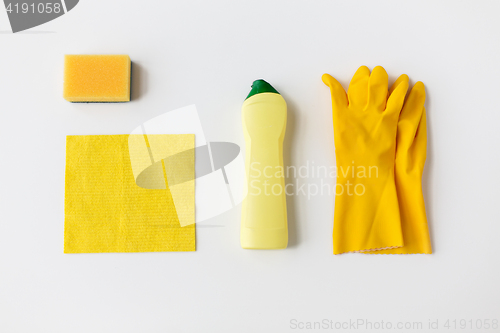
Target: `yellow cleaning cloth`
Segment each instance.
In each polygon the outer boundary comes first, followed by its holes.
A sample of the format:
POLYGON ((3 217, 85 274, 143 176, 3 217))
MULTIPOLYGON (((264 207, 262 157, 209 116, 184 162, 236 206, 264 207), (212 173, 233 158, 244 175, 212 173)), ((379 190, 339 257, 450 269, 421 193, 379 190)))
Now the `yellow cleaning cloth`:
MULTIPOLYGON (((166 184, 163 189, 147 189, 139 187, 136 183, 132 169, 129 151, 129 135, 99 135, 95 136, 68 136, 66 144, 66 181, 65 204, 65 234, 64 253, 130 252, 187 251, 195 251, 195 224, 181 228, 172 196, 166 184)), ((176 139, 171 141, 173 145, 181 143, 194 149, 194 135, 175 135, 176 139), (180 137, 184 137, 184 142, 180 137)), ((191 192, 186 191, 185 203, 193 202, 191 206, 194 212, 194 185, 191 192)), ((194 158, 193 164, 183 166, 194 173, 194 158)), ((163 139, 168 142, 170 134, 163 139)))
POLYGON ((167 177, 170 190, 179 220, 180 225, 183 227, 195 223, 194 192, 195 181, 194 164, 194 151, 195 139, 194 134, 158 135, 130 135, 128 141, 133 174, 138 186, 150 189, 165 189, 165 179, 167 177))

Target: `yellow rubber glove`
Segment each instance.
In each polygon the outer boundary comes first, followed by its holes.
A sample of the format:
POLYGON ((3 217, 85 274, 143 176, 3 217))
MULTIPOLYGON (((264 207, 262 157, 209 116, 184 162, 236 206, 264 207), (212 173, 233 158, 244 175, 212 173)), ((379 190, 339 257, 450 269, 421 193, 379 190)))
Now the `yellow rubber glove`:
POLYGON ((334 254, 349 252, 363 252, 400 247, 404 245, 394 174, 394 167, 398 119, 408 87, 408 78, 401 80, 388 99, 388 76, 385 70, 379 66, 374 68, 371 74, 367 67, 362 66, 357 71, 351 81, 347 95, 337 80, 327 74, 323 75, 323 82, 330 87, 332 98, 334 132, 337 166, 337 185, 336 189, 333 236, 334 254))
MULTIPOLYGON (((428 254, 432 252, 421 182, 426 157, 427 137, 426 115, 424 104, 426 96, 423 82, 417 82, 411 91, 404 105, 398 122, 396 155, 395 164, 395 176, 404 242, 404 247, 379 251, 374 253, 395 254, 408 254, 423 253, 428 254)), ((407 75, 402 75, 394 84, 390 91, 390 95, 402 81, 408 81, 407 75)))

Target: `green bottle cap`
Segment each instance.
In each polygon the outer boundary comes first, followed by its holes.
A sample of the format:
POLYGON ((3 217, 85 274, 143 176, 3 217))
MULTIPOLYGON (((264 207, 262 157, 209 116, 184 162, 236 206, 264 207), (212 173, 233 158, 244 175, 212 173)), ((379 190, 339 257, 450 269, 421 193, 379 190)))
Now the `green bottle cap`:
POLYGON ((279 93, 276 89, 263 79, 258 79, 260 80, 255 80, 252 85, 252 89, 246 99, 247 99, 254 95, 262 93, 274 93, 279 94, 279 93))

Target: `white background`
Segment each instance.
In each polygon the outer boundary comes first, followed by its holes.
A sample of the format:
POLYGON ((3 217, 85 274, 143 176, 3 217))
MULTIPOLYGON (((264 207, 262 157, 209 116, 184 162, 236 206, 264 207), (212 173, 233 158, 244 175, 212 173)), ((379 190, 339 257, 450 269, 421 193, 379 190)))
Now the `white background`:
POLYGON ((426 333, 429 320, 439 320, 440 331, 474 332, 495 330, 444 329, 445 320, 500 320, 499 219, 500 67, 500 1, 357 1, 295 0, 157 1, 83 0, 67 15, 23 33, 11 34, 6 12, 0 8, 0 80, 1 140, 0 149, 0 332, 271 332, 308 331, 293 328, 293 320, 304 323, 327 319, 336 322, 363 319, 375 322, 422 322, 426 333), (65 136, 72 134, 127 134, 146 120, 179 107, 196 103, 208 141, 229 141, 244 145, 239 111, 254 79, 265 78, 281 92, 290 106, 285 148, 286 164, 300 166, 309 163, 331 166, 335 162, 329 89, 320 80, 325 71, 335 76, 345 87, 359 65, 384 66, 392 81, 403 72, 414 82, 421 80, 426 84, 429 136, 428 159, 424 176, 424 191, 434 251, 434 255, 332 255, 333 195, 288 197, 290 248, 280 251, 241 250, 239 243, 240 206, 209 221, 220 228, 197 228, 197 252, 187 253, 87 254, 63 255, 65 136), (70 104, 62 98, 63 54, 129 54, 137 69, 133 84, 133 102, 123 104, 70 104))

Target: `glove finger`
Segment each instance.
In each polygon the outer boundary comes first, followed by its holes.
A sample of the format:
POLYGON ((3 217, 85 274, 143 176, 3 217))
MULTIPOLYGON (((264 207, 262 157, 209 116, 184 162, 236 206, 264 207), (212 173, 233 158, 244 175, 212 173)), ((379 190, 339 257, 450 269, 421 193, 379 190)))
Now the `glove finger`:
POLYGON ((427 133, 426 112, 425 107, 422 108, 422 113, 421 117, 415 136, 412 148, 413 152, 413 160, 415 164, 419 167, 423 169, 425 162, 426 158, 427 142, 427 133))
POLYGON ((410 92, 401 112, 398 123, 397 144, 402 149, 407 149, 412 145, 416 137, 417 130, 421 124, 422 117, 424 110, 425 96, 425 85, 421 82, 417 82, 410 92))
POLYGON ((410 120, 417 126, 422 114, 425 101, 426 97, 425 88, 424 84, 420 81, 418 81, 411 90, 401 113, 400 119, 410 120))
POLYGON ((389 90, 389 97, 392 94, 395 89, 400 83, 405 81, 408 82, 409 82, 409 77, 405 74, 403 74, 398 77, 398 78, 393 84, 389 90))
POLYGON ((393 115, 396 117, 398 117, 401 111, 408 88, 408 76, 400 76, 393 86, 392 91, 387 101, 387 106, 384 112, 388 115, 393 115))
POLYGON ((348 106, 347 97, 345 91, 341 84, 334 78, 328 74, 323 74, 322 80, 330 89, 332 101, 332 104, 335 109, 344 108, 348 106))
POLYGON ((370 75, 370 70, 365 66, 360 66, 351 80, 348 90, 348 94, 349 106, 355 108, 360 109, 364 109, 367 103, 368 91, 368 83, 370 75))
POLYGON ((388 92, 388 77, 387 73, 383 67, 377 65, 373 70, 369 78, 368 87, 368 104, 373 107, 381 111, 385 109, 386 105, 387 98, 388 92))

